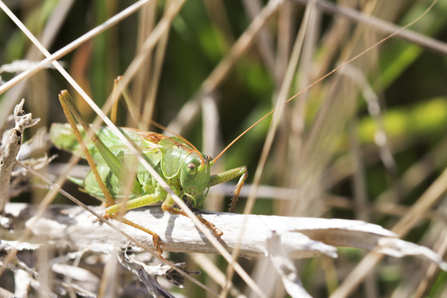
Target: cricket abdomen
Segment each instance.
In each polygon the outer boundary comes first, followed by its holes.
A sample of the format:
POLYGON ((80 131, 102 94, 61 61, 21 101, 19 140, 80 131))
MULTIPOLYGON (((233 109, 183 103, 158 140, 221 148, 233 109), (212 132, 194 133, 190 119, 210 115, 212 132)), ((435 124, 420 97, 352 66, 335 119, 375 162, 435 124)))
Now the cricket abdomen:
MULTIPOLYGON (((130 200, 144 195, 156 193, 159 186, 153 177, 146 171, 138 171, 136 174, 136 179, 140 185, 142 190, 141 194, 133 194, 129 191, 126 191, 126 187, 120 183, 118 179, 106 165, 97 165, 97 168, 103 182, 113 198, 117 201, 120 201, 126 194, 130 200)), ((89 171, 87 175, 85 176, 83 186, 86 192, 102 201, 106 201, 106 200, 92 171, 89 171)), ((160 167, 156 166, 154 169, 160 174, 160 167)))

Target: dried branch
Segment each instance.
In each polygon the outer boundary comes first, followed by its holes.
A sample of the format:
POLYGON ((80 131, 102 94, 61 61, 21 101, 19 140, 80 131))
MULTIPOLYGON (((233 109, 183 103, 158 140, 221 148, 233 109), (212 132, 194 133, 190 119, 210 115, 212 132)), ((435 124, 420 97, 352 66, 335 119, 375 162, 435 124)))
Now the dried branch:
MULTIPOLYGON (((169 266, 166 265, 150 266, 136 260, 132 256, 132 248, 127 244, 118 252, 117 256, 120 263, 127 269, 136 275, 154 297, 161 297, 174 298, 174 296, 160 286, 156 278, 158 276, 162 276, 172 284, 181 288, 184 283, 184 277, 178 273, 169 266)), ((184 270, 186 263, 179 263, 174 265, 182 270, 184 270)), ((186 272, 190 275, 192 273, 197 274, 201 272, 186 272)))
POLYGON ((0 148, 2 152, 0 159, 0 214, 4 215, 4 208, 6 203, 9 202, 9 198, 8 194, 10 186, 11 172, 15 163, 16 157, 22 144, 24 130, 29 127, 33 126, 38 123, 41 119, 32 119, 32 114, 27 114, 23 111, 24 99, 15 107, 14 112, 15 127, 9 132, 9 135, 0 148))
MULTIPOLYGON (((271 236, 273 231, 281 236, 281 245, 291 258, 306 258, 324 254, 331 257, 337 257, 335 246, 347 246, 368 249, 394 256, 417 255, 429 259, 445 270, 447 266, 438 255, 430 250, 399 239, 394 233, 374 224, 353 220, 252 215, 243 215, 227 213, 211 213, 202 215, 224 232, 221 243, 230 252, 237 246, 240 231, 245 231, 242 239, 240 255, 254 259, 267 256, 266 240, 271 236), (244 230, 242 224, 246 219, 247 225, 244 230)), ((108 226, 99 224, 88 212, 77 206, 60 205, 62 206, 50 206, 44 216, 35 223, 31 228, 33 234, 29 241, 35 243, 78 250, 88 250, 105 253, 111 253, 116 245, 123 246, 129 241, 108 226)), ((157 206, 129 211, 126 218, 157 233, 161 238, 163 250, 173 252, 216 253, 218 252, 188 218, 164 212, 157 206)), ((15 230, 12 236, 5 231, 0 231, 0 238, 6 239, 19 235, 36 212, 29 204, 6 204, 6 211, 15 216, 14 220, 15 230)), ((113 223, 145 245, 153 246, 152 237, 141 231, 117 222, 113 223)), ((100 213, 105 209, 101 207, 92 207, 96 212, 100 213)))
POLYGON ((15 285, 16 287, 15 292, 16 296, 22 297, 27 295, 30 286, 42 293, 43 297, 56 297, 41 279, 36 271, 30 268, 23 262, 16 257, 13 260, 13 261, 6 264, 4 261, 7 252, 14 249, 21 250, 33 250, 38 249, 40 245, 25 243, 18 242, 14 241, 3 241, 3 239, 0 243, 0 262, 1 266, 5 266, 14 272, 15 280, 16 280, 15 285))
POLYGON ((279 235, 274 232, 271 237, 267 240, 268 255, 275 269, 279 275, 288 294, 292 297, 311 298, 304 288, 299 278, 297 270, 294 265, 292 260, 288 258, 287 253, 281 245, 281 239, 279 235))

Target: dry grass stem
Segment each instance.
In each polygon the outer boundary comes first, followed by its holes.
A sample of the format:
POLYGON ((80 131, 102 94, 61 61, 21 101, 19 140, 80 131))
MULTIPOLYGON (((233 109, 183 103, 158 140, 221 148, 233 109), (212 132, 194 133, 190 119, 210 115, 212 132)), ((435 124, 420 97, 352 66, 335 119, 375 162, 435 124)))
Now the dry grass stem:
MULTIPOLYGON (((399 31, 402 27, 396 25, 379 19, 373 16, 348 7, 335 5, 326 1, 317 0, 316 5, 318 8, 326 12, 339 16, 345 17, 358 23, 366 25, 370 28, 385 34, 393 34, 398 32, 395 36, 424 47, 429 50, 434 51, 445 56, 447 53, 447 43, 437 40, 407 29, 399 31)), ((313 0, 293 0, 294 2, 306 4, 313 0)))
MULTIPOLYGON (((337 298, 353 295, 370 298, 380 296, 405 297, 442 296, 447 292, 445 272, 446 230, 447 155, 446 150, 447 97, 440 76, 447 45, 440 36, 447 26, 447 0, 420 1, 282 0, 229 2, 208 0, 137 1, 129 6, 116 0, 87 2, 69 0, 19 3, 0 0, 1 19, 0 52, 0 154, 0 213, 7 214, 0 219, 0 240, 0 296, 76 297, 143 296, 176 297, 184 292, 193 297, 321 297, 328 294, 337 298), (86 195, 75 191, 71 182, 62 188, 67 178, 95 197, 96 183, 89 181, 90 167, 78 165, 73 173, 69 171, 80 159, 74 154, 63 168, 52 162, 56 151, 63 164, 70 156, 52 149, 46 128, 53 122, 65 122, 56 99, 58 90, 68 89, 75 88, 77 104, 85 118, 98 114, 86 132, 91 137, 103 121, 117 137, 118 149, 111 149, 120 165, 95 160, 104 188, 114 195, 109 204, 122 203, 118 216, 109 216, 86 195), (141 133, 135 149, 114 123, 146 130, 154 117, 158 129, 182 134, 186 143, 213 158, 210 180, 185 180, 186 163, 170 180, 164 171, 181 164, 150 134, 141 133), (228 203, 233 180, 212 187, 230 169, 248 169, 249 175, 234 212, 272 215, 220 213, 228 203), (19 117, 31 117, 22 112, 23 101, 9 118, 12 109, 21 97, 26 97, 26 110, 43 121, 24 133, 19 117), (123 223, 124 219, 159 236, 164 257, 189 262, 177 265, 156 255, 152 236, 123 223), (149 196, 154 201, 166 198, 163 206, 181 210, 190 218, 163 211, 155 204, 130 210, 149 196), (429 261, 383 259, 383 255, 398 257, 415 256, 429 261), (135 161, 139 165, 120 177, 114 166, 124 169, 135 161), (199 221, 200 214, 215 231, 224 232, 220 239, 199 221), (189 274, 199 269, 204 271, 204 285, 189 274), (112 78, 124 74, 114 88, 110 94, 112 78), (122 93, 127 111, 117 107, 122 93), (171 286, 181 286, 187 278, 186 290, 177 291, 171 286), (14 195, 27 204, 10 203, 14 195), (153 168, 147 162, 160 157, 153 168), (271 124, 263 120, 274 113, 271 124), (111 120, 106 116, 114 105, 111 120), (143 194, 139 201, 127 201, 143 194), (68 199, 80 206, 68 206, 68 199), (66 55, 84 44, 72 55, 66 55)), ((68 141, 69 152, 72 143, 57 133, 50 138, 68 141)), ((115 140, 111 134, 101 135, 103 141, 115 140)))
POLYGON ((232 47, 228 54, 223 58, 201 85, 200 89, 193 98, 194 99, 188 101, 186 105, 180 110, 177 116, 170 124, 167 129, 180 133, 188 126, 197 113, 200 106, 199 102, 204 94, 211 92, 221 85, 227 77, 237 61, 249 50, 257 35, 270 18, 274 15, 278 7, 283 1, 281 0, 270 0, 268 3, 256 17, 250 25, 238 39, 232 47))

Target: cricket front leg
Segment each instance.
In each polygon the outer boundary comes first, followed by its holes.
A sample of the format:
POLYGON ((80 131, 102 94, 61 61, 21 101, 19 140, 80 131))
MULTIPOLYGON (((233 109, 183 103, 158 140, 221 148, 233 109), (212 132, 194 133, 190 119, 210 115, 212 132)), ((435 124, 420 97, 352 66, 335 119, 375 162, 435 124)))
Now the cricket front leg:
POLYGON ((248 172, 246 166, 236 168, 211 176, 208 186, 210 187, 218 184, 226 182, 240 176, 240 178, 236 186, 229 210, 229 212, 234 212, 239 195, 242 188, 246 181, 248 176, 248 172))
MULTIPOLYGON (((189 216, 183 211, 176 207, 174 207, 175 203, 175 202, 168 194, 168 198, 163 202, 162 207, 163 210, 173 214, 177 214, 187 217, 189 216)), ((224 233, 213 224, 202 217, 200 213, 196 212, 201 210, 195 209, 194 212, 198 219, 213 232, 214 236, 219 240, 221 240, 221 237, 224 233)))
MULTIPOLYGON (((136 228, 153 236, 153 241, 154 245, 160 257, 164 259, 162 255, 163 251, 160 246, 160 238, 158 234, 152 231, 133 222, 122 217, 118 216, 118 214, 121 210, 123 203, 119 203, 109 207, 105 210, 104 218, 111 218, 136 228)), ((130 200, 126 202, 124 207, 126 211, 145 206, 158 202, 162 199, 160 195, 154 194, 149 194, 138 198, 130 200)))

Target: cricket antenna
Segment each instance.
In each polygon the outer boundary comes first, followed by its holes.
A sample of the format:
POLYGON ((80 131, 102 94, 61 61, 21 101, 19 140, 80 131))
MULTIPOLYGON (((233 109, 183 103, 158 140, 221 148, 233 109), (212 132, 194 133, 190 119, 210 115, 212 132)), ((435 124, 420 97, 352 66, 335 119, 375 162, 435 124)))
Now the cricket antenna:
POLYGON ((428 8, 417 18, 403 27, 374 44, 358 54, 349 60, 341 64, 337 67, 316 81, 309 85, 305 88, 290 98, 274 109, 257 121, 248 128, 236 138, 215 158, 214 158, 213 162, 216 162, 224 152, 228 149, 238 140, 245 134, 255 126, 279 108, 286 104, 295 98, 303 92, 309 89, 338 70, 357 59, 372 49, 394 36, 398 34, 418 21, 428 13, 431 9, 439 0, 434 0, 428 8))
POLYGON ((308 89, 328 76, 332 73, 336 71, 338 68, 332 71, 304 89, 299 92, 291 97, 280 105, 272 110, 268 113, 258 120, 243 132, 228 145, 216 158, 214 158, 213 162, 216 162, 218 158, 238 140, 245 134, 262 121, 273 113, 279 108, 286 104, 308 89))
POLYGON ((151 124, 174 135, 178 137, 184 141, 190 146, 192 147, 194 151, 198 154, 201 160, 201 164, 203 167, 204 163, 204 160, 201 154, 195 146, 190 142, 183 137, 164 126, 152 120, 151 119, 151 124))
MULTIPOLYGON (((267 114, 265 115, 253 124, 242 133, 229 144, 218 156, 214 158, 213 162, 216 162, 224 152, 228 149, 238 140, 245 134, 259 123, 262 121, 274 112, 277 108, 275 108, 267 114)), ((297 94, 285 102, 282 104, 284 104, 288 102, 300 94, 302 91, 301 92, 297 94)))

